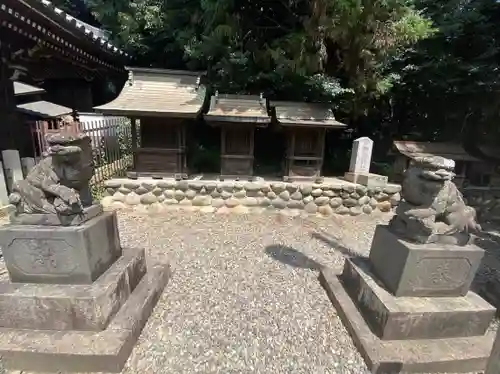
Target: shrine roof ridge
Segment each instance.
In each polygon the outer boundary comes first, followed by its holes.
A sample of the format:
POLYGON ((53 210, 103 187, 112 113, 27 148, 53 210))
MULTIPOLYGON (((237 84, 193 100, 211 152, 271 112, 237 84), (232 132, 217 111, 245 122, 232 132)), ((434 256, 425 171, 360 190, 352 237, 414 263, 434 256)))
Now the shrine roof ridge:
POLYGON ((287 101, 270 100, 269 107, 275 109, 276 120, 282 125, 287 126, 305 126, 337 128, 347 127, 347 125, 336 120, 330 103, 299 102, 287 101))
POLYGON ((106 32, 88 24, 72 16, 63 10, 54 5, 50 0, 19 0, 21 1, 50 19, 58 23, 61 27, 70 26, 70 28, 80 33, 90 39, 102 49, 113 54, 125 57, 129 57, 129 55, 109 42, 106 32), (64 24, 59 22, 60 20, 64 20, 64 24))
POLYGON ((126 66, 125 69, 130 72, 135 73, 135 72, 140 73, 162 74, 167 75, 177 75, 192 76, 197 77, 205 75, 207 71, 193 71, 187 70, 165 69, 160 68, 138 67, 134 67, 126 66))

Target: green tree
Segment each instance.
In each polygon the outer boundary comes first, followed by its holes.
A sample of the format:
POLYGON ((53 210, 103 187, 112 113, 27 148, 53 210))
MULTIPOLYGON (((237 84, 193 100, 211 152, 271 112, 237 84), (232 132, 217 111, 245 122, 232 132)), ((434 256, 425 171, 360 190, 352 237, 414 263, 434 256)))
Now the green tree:
POLYGON ((399 60, 395 61, 394 68, 403 72, 400 83, 396 87, 393 98, 394 124, 393 130, 400 135, 405 134, 411 138, 427 140, 454 140, 462 142, 468 151, 487 159, 496 160, 480 150, 482 145, 500 141, 498 100, 500 67, 499 63, 500 31, 498 27, 500 20, 500 5, 494 0, 445 1, 441 2, 422 0, 420 4, 422 11, 433 20, 439 31, 429 38, 420 42, 414 49, 409 49, 399 60))
POLYGON ((433 33, 431 23, 415 7, 412 0, 272 0, 264 2, 245 0, 170 0, 166 2, 157 0, 117 1, 90 0, 89 5, 95 16, 125 49, 137 56, 136 63, 145 66, 206 69, 213 87, 225 92, 252 93, 265 92, 268 96, 286 99, 301 99, 333 101, 339 109, 356 117, 372 108, 374 100, 388 92, 397 76, 393 71, 388 70, 388 64, 408 47, 433 33))

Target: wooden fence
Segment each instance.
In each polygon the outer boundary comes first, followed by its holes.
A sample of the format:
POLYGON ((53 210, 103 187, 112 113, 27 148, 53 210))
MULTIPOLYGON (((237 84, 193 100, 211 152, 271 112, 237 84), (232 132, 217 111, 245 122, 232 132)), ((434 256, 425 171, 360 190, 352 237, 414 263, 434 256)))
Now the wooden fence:
POLYGON ((125 175, 127 169, 131 166, 132 160, 132 148, 130 120, 125 117, 114 117, 106 116, 90 113, 79 114, 80 131, 84 132, 91 138, 93 151, 93 158, 95 170, 94 175, 90 182, 91 187, 94 194, 98 195, 102 189, 105 180, 114 177, 125 175))
POLYGON ((12 184, 17 180, 23 179, 39 159, 40 155, 45 151, 47 146, 45 137, 51 133, 60 131, 75 132, 80 131, 85 133, 91 138, 95 171, 90 183, 91 188, 95 198, 99 198, 99 194, 103 189, 105 179, 125 175, 126 171, 132 164, 132 146, 130 121, 124 117, 111 117, 90 113, 81 113, 79 117, 79 121, 60 129, 57 123, 49 123, 45 121, 40 121, 33 124, 32 139, 34 146, 34 153, 36 157, 21 158, 18 150, 5 150, 1 151, 0 172, 0 208, 8 203, 8 195, 12 189, 12 184))

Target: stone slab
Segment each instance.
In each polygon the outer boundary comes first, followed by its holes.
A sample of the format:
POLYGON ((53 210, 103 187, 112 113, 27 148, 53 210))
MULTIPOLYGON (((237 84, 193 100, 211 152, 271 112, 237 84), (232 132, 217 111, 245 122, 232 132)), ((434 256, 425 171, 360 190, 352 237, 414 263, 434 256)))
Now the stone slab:
POLYGON ((76 284, 90 284, 109 268, 122 254, 120 245, 116 214, 115 212, 106 212, 78 226, 42 226, 20 225, 5 225, 0 227, 0 244, 10 278, 12 282, 27 283, 76 284))
POLYGON ((358 307, 374 333, 382 340, 427 339, 478 336, 484 335, 495 315, 496 309, 471 290, 465 297, 396 297, 386 291, 382 285, 378 284, 369 269, 369 260, 361 258, 346 259, 342 276, 342 281, 347 291, 358 307))
POLYGON ((497 333, 491 354, 489 359, 488 362, 486 370, 484 374, 496 374, 500 373, 500 328, 497 332, 497 333))
POLYGON ((405 241, 395 235, 384 225, 377 225, 373 239, 369 256, 373 271, 376 276, 385 286, 395 296, 446 297, 466 296, 484 255, 484 250, 474 245, 459 246, 455 245, 431 244, 417 244, 405 241))
POLYGON ((379 187, 381 188, 385 187, 388 183, 388 177, 386 176, 370 173, 348 172, 344 174, 344 179, 350 182, 363 185, 369 188, 375 188, 379 187))
POLYGON ((10 217, 11 224, 20 225, 32 225, 55 226, 74 226, 79 225, 97 216, 103 212, 103 208, 101 204, 96 204, 84 208, 83 213, 78 215, 69 215, 47 214, 17 214, 14 212, 10 217))
POLYGON ((97 331, 104 330, 111 319, 126 301, 146 272, 146 263, 144 249, 126 248, 123 255, 100 277, 91 285, 65 285, 22 283, 0 283, 0 327, 5 328, 48 330, 86 330, 97 331))
POLYGON ((371 331, 357 307, 344 288, 337 273, 328 268, 323 268, 320 275, 320 280, 344 325, 350 334, 355 345, 364 359, 371 373, 376 374, 401 373, 456 373, 479 372, 485 368, 493 344, 494 334, 489 332, 485 336, 460 338, 409 340, 381 340, 371 331))
POLYGON ((0 353, 5 368, 9 370, 19 370, 43 372, 121 372, 143 328, 160 297, 171 275, 170 266, 166 263, 158 263, 149 267, 148 273, 143 278, 129 298, 105 330, 100 332, 82 331, 52 331, 9 329, 0 329, 0 353))

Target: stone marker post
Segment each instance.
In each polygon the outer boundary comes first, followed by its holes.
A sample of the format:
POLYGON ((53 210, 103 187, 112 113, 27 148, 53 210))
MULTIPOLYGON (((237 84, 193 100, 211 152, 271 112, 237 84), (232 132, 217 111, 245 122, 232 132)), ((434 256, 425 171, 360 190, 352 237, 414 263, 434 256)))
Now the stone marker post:
POLYGON ((46 156, 29 173, 26 178, 14 181, 9 201, 16 209, 11 215, 9 225, 0 226, 0 244, 10 280, 0 283, 0 337, 0 355, 6 368, 27 371, 58 372, 120 372, 169 278, 170 268, 165 260, 147 267, 144 249, 122 248, 119 237, 116 212, 104 212, 101 205, 93 202, 88 190, 88 183, 93 174, 90 138, 83 134, 72 135, 60 133, 47 136, 49 147, 46 156))
POLYGON ((4 167, 7 184, 10 193, 12 191, 12 187, 14 183, 24 178, 23 173, 19 151, 15 150, 3 150, 2 153, 3 167, 4 167))
POLYGON ((26 177, 33 168, 35 165, 35 159, 30 157, 24 157, 26 158, 21 158, 21 163, 23 171, 23 175, 26 177))
POLYGON ((372 155, 373 147, 373 142, 370 138, 366 137, 362 137, 354 140, 352 150, 349 169, 349 172, 356 173, 361 173, 365 174, 369 173, 372 155))
MULTIPOLYGON (((474 209, 466 205, 460 192, 452 181, 454 162, 440 157, 423 157, 414 160, 405 175, 402 187, 403 199, 389 225, 377 225, 368 258, 359 256, 346 259, 342 274, 338 274, 327 268, 322 268, 320 279, 341 318, 373 374, 416 372, 474 372, 484 370, 491 351, 493 337, 488 330, 496 309, 469 288, 484 255, 484 250, 475 245, 471 233, 479 230, 474 209)), ((495 362, 489 374, 500 374, 499 363, 495 362)), ((493 352, 497 359, 500 354, 500 341, 493 352)))
POLYGON ((8 205, 8 191, 7 182, 3 167, 3 163, 1 161, 0 164, 0 208, 4 206, 8 205))
POLYGON ((387 177, 370 173, 370 168, 374 141, 367 137, 362 137, 354 140, 352 150, 349 168, 349 172, 345 174, 344 178, 350 182, 357 183, 370 187, 384 187, 388 181, 387 177))

